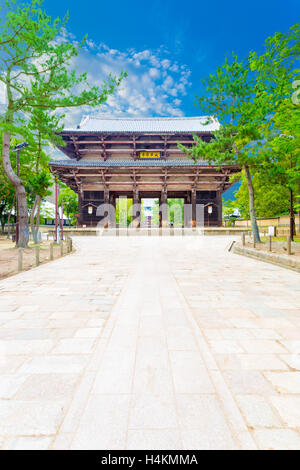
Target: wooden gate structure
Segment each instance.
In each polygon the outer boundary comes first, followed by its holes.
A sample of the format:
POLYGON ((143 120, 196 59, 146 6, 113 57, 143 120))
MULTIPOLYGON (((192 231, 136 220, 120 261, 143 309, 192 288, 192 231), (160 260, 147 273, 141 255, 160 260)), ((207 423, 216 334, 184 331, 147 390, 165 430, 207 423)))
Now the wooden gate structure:
MULTIPOLYGON (((161 118, 122 118, 86 117, 76 129, 65 130, 60 133, 66 145, 58 148, 69 158, 50 162, 51 172, 78 194, 79 204, 78 225, 95 226, 101 218, 96 209, 102 204, 115 204, 118 197, 125 196, 132 198, 135 204, 140 204, 142 198, 158 198, 160 203, 166 203, 169 198, 183 198, 186 204, 191 204, 190 226, 196 226, 196 204, 204 204, 204 225, 222 226, 222 193, 231 186, 230 176, 240 169, 236 166, 218 166, 210 165, 205 161, 197 161, 196 163, 178 148, 178 142, 187 147, 195 145, 193 137, 195 135, 208 142, 213 136, 212 132, 220 127, 216 120, 205 117, 161 118)), ((162 212, 161 225, 167 226, 167 215, 162 212)))

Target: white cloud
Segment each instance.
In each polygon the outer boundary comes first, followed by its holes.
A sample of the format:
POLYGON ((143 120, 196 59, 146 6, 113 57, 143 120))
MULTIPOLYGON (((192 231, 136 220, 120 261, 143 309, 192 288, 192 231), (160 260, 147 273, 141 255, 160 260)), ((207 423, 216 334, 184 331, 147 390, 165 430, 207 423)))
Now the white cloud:
POLYGON ((72 67, 79 73, 87 71, 88 81, 91 85, 101 85, 105 79, 110 74, 118 76, 122 70, 127 71, 128 76, 112 96, 97 110, 89 108, 67 110, 65 124, 66 128, 76 127, 84 114, 102 114, 110 116, 138 117, 165 116, 182 116, 183 112, 181 108, 181 97, 186 94, 190 85, 189 80, 190 72, 186 65, 180 64, 176 61, 172 61, 169 53, 162 49, 155 51, 147 49, 140 51, 132 49, 124 51, 113 49, 104 44, 96 44, 93 40, 89 40, 84 48, 74 60, 72 67))

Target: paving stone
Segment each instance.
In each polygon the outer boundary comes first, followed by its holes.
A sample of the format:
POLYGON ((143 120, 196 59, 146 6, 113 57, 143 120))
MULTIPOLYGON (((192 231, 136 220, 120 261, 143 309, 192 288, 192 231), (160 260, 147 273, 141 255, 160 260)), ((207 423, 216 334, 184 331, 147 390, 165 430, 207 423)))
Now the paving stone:
POLYGON ((49 449, 51 442, 53 438, 51 437, 43 436, 41 437, 21 437, 11 438, 6 442, 5 449, 8 450, 45 450, 49 449))
POLYGON ((265 377, 271 382, 275 389, 281 393, 285 393, 298 394, 300 395, 300 372, 265 372, 265 377))
POLYGON ((238 448, 233 439, 230 430, 222 428, 221 430, 214 428, 213 430, 209 427, 204 431, 196 429, 189 430, 183 429, 182 434, 183 444, 184 450, 234 450, 238 448))
POLYGON ((183 448, 179 432, 177 428, 172 428, 174 429, 152 430, 147 429, 143 430, 129 430, 128 433, 126 449, 131 450, 153 450, 151 449, 160 450, 180 450, 183 448))
POLYGON ((281 396, 271 397, 271 401, 272 405, 276 408, 281 417, 281 418, 287 427, 295 427, 300 428, 300 396, 288 395, 284 395, 286 396, 281 396))
POLYGON ((87 364, 88 358, 84 355, 79 356, 73 355, 64 356, 62 355, 58 356, 52 355, 54 356, 42 356, 31 359, 25 362, 19 370, 20 373, 28 374, 33 373, 73 373, 82 372, 87 364))
POLYGON ((244 352, 243 350, 239 345, 237 341, 229 340, 222 340, 218 341, 210 341, 210 344, 212 348, 216 353, 221 353, 219 354, 226 353, 240 353, 244 352))
POLYGON ((0 435, 21 435, 26 436, 53 435, 57 432, 58 427, 62 420, 64 411, 62 406, 60 404, 37 401, 31 402, 12 400, 0 400, 0 435))
POLYGON ((284 354, 286 355, 281 355, 280 357, 291 369, 295 370, 300 371, 300 354, 294 354, 290 355, 288 354, 284 354))
POLYGON ((255 430, 254 435, 257 440, 259 444, 260 449, 267 450, 300 450, 300 434, 292 430, 286 429, 265 429, 263 430, 255 430))
POLYGON ((177 394, 176 399, 181 427, 190 431, 193 430, 199 430, 206 432, 210 429, 214 429, 216 434, 228 431, 228 428, 224 414, 218 401, 215 396, 211 396, 195 394, 192 396, 185 394, 177 394))
POLYGON ((268 428, 271 427, 280 427, 282 423, 279 418, 274 412, 272 408, 264 397, 257 395, 237 395, 236 399, 241 410, 247 421, 249 427, 253 428, 260 427, 268 428))
POLYGON ((9 399, 13 397, 23 382, 26 380, 26 376, 18 375, 14 374, 16 375, 4 375, 0 376, 0 399, 9 399))
POLYGON ((94 339, 69 338, 61 339, 53 350, 53 354, 86 354, 91 353, 94 345, 94 339))
POLYGON ((17 392, 14 396, 15 399, 20 400, 36 400, 56 402, 61 401, 68 401, 71 399, 75 389, 76 384, 79 379, 78 375, 65 373, 63 374, 37 374, 31 375, 25 379, 20 387, 19 386, 17 392))
POLYGON ((240 370, 238 371, 225 371, 224 376, 228 383, 232 391, 237 394, 266 394, 268 395, 275 394, 275 390, 263 376, 261 372, 249 370, 240 370))
POLYGON ((154 429, 159 429, 176 427, 177 425, 176 411, 174 399, 170 394, 161 393, 158 395, 140 394, 134 395, 131 403, 131 407, 129 423, 129 429, 143 429, 147 428, 154 429))
POLYGON ((278 354, 287 352, 287 350, 280 344, 274 340, 241 340, 240 343, 242 345, 246 352, 256 354, 260 353, 263 354, 278 354))
POLYGON ((75 436, 74 440, 71 445, 71 449, 76 450, 86 450, 95 449, 99 450, 106 449, 124 449, 126 445, 126 436, 130 399, 130 395, 93 395, 90 398, 75 436))
POLYGON ((175 391, 177 393, 216 393, 203 362, 198 352, 186 351, 171 351, 170 353, 171 367, 173 376, 175 391))

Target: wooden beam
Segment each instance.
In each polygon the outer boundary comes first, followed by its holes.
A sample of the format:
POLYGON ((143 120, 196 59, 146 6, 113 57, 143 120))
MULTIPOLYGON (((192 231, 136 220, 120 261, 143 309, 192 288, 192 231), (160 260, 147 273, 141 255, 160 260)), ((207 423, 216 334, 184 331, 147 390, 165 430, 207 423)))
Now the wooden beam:
MULTIPOLYGON (((156 144, 160 144, 164 145, 164 140, 136 140, 136 136, 133 136, 133 140, 105 140, 106 145, 107 144, 115 145, 122 144, 133 144, 134 140, 137 144, 148 144, 149 146, 149 143, 156 144)), ((172 144, 176 145, 178 141, 179 142, 183 144, 192 144, 196 143, 192 140, 168 140, 166 137, 168 144, 172 144)), ((80 144, 98 144, 100 140, 94 141, 96 140, 78 140, 79 145, 80 144)))
POLYGON ((78 138, 72 137, 73 144, 75 148, 75 153, 77 161, 78 160, 80 159, 80 151, 77 139, 78 138))

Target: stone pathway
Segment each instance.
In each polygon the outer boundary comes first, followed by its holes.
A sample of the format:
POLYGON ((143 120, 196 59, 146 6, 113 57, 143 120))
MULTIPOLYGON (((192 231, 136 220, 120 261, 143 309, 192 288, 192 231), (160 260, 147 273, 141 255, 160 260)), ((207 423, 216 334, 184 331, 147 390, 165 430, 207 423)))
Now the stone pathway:
POLYGON ((0 282, 0 447, 6 449, 300 449, 300 274, 277 267, 228 253, 230 238, 220 237, 119 237, 89 237, 76 239, 77 253, 0 282))

